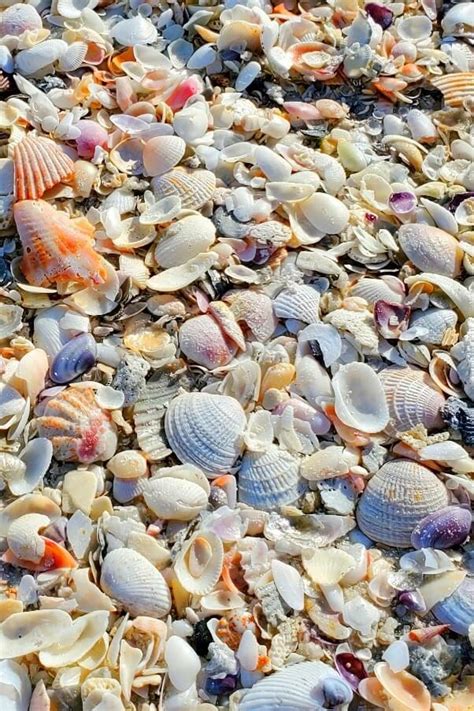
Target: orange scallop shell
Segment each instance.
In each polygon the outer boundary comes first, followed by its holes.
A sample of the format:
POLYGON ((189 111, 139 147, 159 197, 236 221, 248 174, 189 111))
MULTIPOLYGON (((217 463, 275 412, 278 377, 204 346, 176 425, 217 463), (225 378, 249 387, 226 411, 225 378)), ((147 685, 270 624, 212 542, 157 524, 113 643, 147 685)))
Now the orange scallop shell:
POLYGON ((431 82, 443 95, 445 103, 451 107, 462 107, 467 99, 474 97, 474 72, 457 72, 459 73, 447 74, 441 76, 432 78, 431 82))
POLYGON ((24 252, 21 267, 26 278, 30 284, 43 287, 55 283, 74 281, 86 286, 96 285, 104 283, 107 273, 104 259, 94 251, 92 239, 95 228, 83 217, 76 219, 69 218, 66 213, 57 210, 44 200, 25 200, 14 204, 14 217, 24 252))
POLYGON ((59 183, 71 180, 74 175, 74 163, 61 149, 58 145, 48 138, 33 136, 28 136, 14 147, 13 154, 15 181, 15 196, 18 201, 40 198, 45 192, 59 183))

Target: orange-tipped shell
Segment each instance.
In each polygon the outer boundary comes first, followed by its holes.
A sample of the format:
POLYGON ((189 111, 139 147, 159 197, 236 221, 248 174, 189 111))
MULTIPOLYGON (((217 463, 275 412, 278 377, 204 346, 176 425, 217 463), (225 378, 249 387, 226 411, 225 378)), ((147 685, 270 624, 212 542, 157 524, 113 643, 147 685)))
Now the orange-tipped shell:
POLYGON ((40 198, 45 192, 61 182, 70 181, 74 175, 74 163, 61 149, 58 145, 51 140, 43 137, 28 136, 15 146, 13 153, 15 180, 15 196, 17 201, 35 199, 40 198))
POLYGON ((24 568, 33 572, 40 572, 63 568, 71 569, 77 567, 78 563, 68 551, 53 540, 43 537, 45 545, 45 549, 41 558, 38 562, 34 562, 16 557, 11 550, 7 550, 3 557, 3 561, 8 563, 14 566, 24 568))
POLYGON ((431 79, 431 83, 442 93, 446 104, 451 107, 462 107, 466 99, 474 97, 474 72, 457 72, 459 73, 448 74, 431 79))

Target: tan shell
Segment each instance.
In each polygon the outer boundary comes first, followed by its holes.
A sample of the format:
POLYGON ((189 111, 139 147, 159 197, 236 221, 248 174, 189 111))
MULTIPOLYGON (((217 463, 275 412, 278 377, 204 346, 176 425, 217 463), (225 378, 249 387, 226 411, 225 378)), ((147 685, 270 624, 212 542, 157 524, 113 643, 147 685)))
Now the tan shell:
POLYGON ((52 140, 42 137, 28 136, 17 144, 13 151, 15 182, 15 195, 17 201, 35 199, 40 198, 45 192, 59 183, 70 181, 74 175, 74 163, 52 140))
POLYGON ((165 175, 157 177, 152 180, 152 186, 157 199, 173 196, 178 196, 181 200, 182 209, 198 210, 207 202, 211 199, 216 187, 216 179, 214 174, 206 170, 197 170, 193 171, 180 168, 175 168, 165 175))
POLYGON ((446 104, 451 107, 462 107, 465 101, 474 96, 474 76, 473 72, 457 72, 459 73, 445 74, 431 79, 431 83, 442 93, 446 104))
POLYGON ((10 616, 0 625, 0 646, 3 658, 14 658, 37 652, 59 642, 72 626, 72 621, 68 613, 61 610, 55 610, 51 609, 17 613, 10 616))
POLYGON ((176 560, 174 568, 176 576, 183 588, 192 594, 205 595, 211 592, 219 580, 222 570, 224 558, 224 551, 222 542, 217 535, 209 531, 197 531, 181 550, 176 560))
POLYGON ((166 269, 184 264, 190 259, 207 250, 215 242, 216 230, 211 220, 198 214, 193 214, 184 217, 167 228, 158 241, 155 251, 155 258, 160 266, 166 269))
POLYGON ((190 481, 169 477, 154 477, 147 482, 144 492, 144 498, 147 505, 159 518, 186 521, 192 520, 196 516, 207 506, 208 497, 202 487, 190 481))
POLYGON ((460 273, 463 254, 458 242, 451 234, 430 225, 420 224, 407 224, 400 227, 398 235, 401 248, 417 268, 424 272, 430 272, 449 277, 455 277, 460 273))
POLYGON ((143 152, 143 162, 146 174, 150 176, 159 176, 169 171, 177 165, 184 155, 186 148, 186 144, 184 140, 176 136, 156 136, 148 141, 144 147, 143 152))
POLYGON ((417 368, 393 366, 385 369, 378 374, 383 386, 387 402, 389 408, 390 420, 385 430, 389 435, 393 436, 398 432, 403 432, 411 429, 421 424, 429 430, 443 427, 443 423, 440 414, 440 410, 446 399, 426 372, 416 369, 417 368))

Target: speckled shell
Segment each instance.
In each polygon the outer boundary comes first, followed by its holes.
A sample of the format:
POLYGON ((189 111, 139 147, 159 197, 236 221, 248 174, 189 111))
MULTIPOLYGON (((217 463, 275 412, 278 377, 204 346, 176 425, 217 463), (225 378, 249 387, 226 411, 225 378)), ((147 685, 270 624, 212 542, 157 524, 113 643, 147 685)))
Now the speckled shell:
POLYGON ((299 460, 289 452, 281 449, 273 443, 265 452, 246 452, 243 458, 238 477, 238 491, 239 501, 258 509, 271 510, 283 505, 294 502, 302 493, 306 487, 299 475, 299 460))
POLYGON ((392 436, 399 432, 407 431, 420 424, 424 425, 428 430, 443 427, 440 411, 445 401, 444 396, 431 379, 425 372, 414 368, 394 366, 385 369, 378 374, 383 385, 389 409, 390 421, 385 431, 392 436))
POLYGON ((158 518, 185 521, 191 520, 207 507, 208 497, 203 488, 194 482, 169 476, 170 477, 155 477, 148 481, 145 488, 144 498, 147 505, 158 518))
POLYGON ((179 344, 182 352, 189 361, 196 363, 210 370, 227 365, 237 352, 237 346, 224 333, 214 318, 207 314, 201 314, 184 322, 180 328, 179 337, 179 344))
POLYGON ((239 402, 231 397, 199 392, 181 394, 171 402, 165 417, 165 431, 171 448, 181 462, 193 464, 207 473, 214 474, 227 472, 232 468, 241 452, 242 444, 242 436, 246 423, 245 414, 239 402))
MULTIPOLYGON (((324 693, 324 684, 333 680, 348 688, 346 696, 349 702, 352 698, 352 692, 349 686, 335 670, 320 661, 307 661, 297 664, 291 665, 260 680, 250 689, 245 691, 237 707, 238 711, 274 711, 278 708, 294 711, 323 711, 328 708, 324 693)), ((347 703, 330 706, 335 711, 341 711, 347 707, 347 703)))
POLYGON ((466 100, 474 96, 474 74, 471 72, 457 72, 459 73, 446 74, 431 78, 431 82, 443 95, 445 103, 451 107, 462 107, 466 100))
POLYGON ((424 343, 436 345, 441 345, 447 329, 455 327, 458 320, 456 312, 450 309, 444 309, 430 308, 425 311, 416 311, 412 316, 410 323, 410 327, 417 326, 427 330, 426 335, 420 334, 417 339, 424 343))
POLYGON ((175 168, 165 175, 157 177, 152 180, 152 184, 153 190, 157 199, 173 196, 178 196, 181 200, 181 205, 182 209, 199 210, 205 203, 211 199, 216 187, 216 179, 214 174, 206 170, 197 170, 193 171, 180 168, 175 168))
POLYGON ((439 622, 450 625, 451 629, 459 634, 468 635, 469 627, 473 624, 474 616, 474 577, 466 577, 459 587, 446 599, 436 604, 431 610, 439 622))
POLYGON ((41 437, 46 437, 52 441, 55 458, 61 461, 78 461, 87 463, 96 461, 109 459, 115 452, 117 444, 117 435, 115 426, 108 413, 100 408, 97 404, 93 389, 67 388, 51 399, 46 405, 43 415, 37 419, 38 432, 41 437))
POLYGON ((133 550, 125 548, 119 548, 108 553, 103 561, 101 573, 100 584, 103 591, 121 604, 132 616, 143 615, 153 617, 162 617, 169 612, 171 605, 171 596, 167 585, 161 573, 141 554, 133 550))
POLYGON ((293 285, 280 291, 273 301, 274 312, 277 317, 287 319, 294 319, 302 321, 308 324, 314 323, 319 321, 319 307, 320 295, 318 291, 310 286, 301 284, 303 285, 293 285))
POLYGON ((38 199, 48 190, 61 182, 71 180, 74 175, 74 163, 61 149, 57 144, 47 138, 34 136, 28 136, 15 146, 13 151, 15 190, 16 201, 38 199))
POLYGON ((472 520, 470 509, 452 505, 432 513, 420 521, 413 531, 411 537, 412 546, 417 549, 427 548, 446 549, 462 544, 466 539, 470 532, 472 520))
POLYGON ((213 590, 219 579, 222 571, 224 559, 224 550, 222 542, 216 534, 210 531, 199 530, 186 542, 176 559, 174 569, 177 577, 183 588, 192 594, 204 595, 213 590))
POLYGON ((369 481, 362 495, 356 512, 358 524, 363 533, 376 542, 395 547, 411 547, 411 532, 419 522, 430 513, 447 506, 449 497, 445 486, 429 469, 412 461, 399 459, 386 463, 369 481))
POLYGON ((451 234, 430 225, 420 224, 407 224, 400 226, 398 234, 400 246, 410 261, 421 271, 433 273, 453 278, 460 274, 463 254, 458 242, 451 234))
POLYGON ((206 252, 211 245, 215 242, 216 230, 211 220, 201 215, 188 215, 174 223, 164 231, 157 244, 155 251, 155 257, 159 265, 165 269, 181 265, 202 252, 206 252))

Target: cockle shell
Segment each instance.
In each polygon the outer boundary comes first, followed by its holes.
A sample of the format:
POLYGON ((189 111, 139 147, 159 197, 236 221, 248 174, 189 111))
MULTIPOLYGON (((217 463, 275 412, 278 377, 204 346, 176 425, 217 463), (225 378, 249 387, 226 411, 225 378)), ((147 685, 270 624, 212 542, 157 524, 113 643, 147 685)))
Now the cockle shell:
POLYGON ((383 386, 390 414, 390 421, 385 431, 392 436, 399 432, 407 431, 421 424, 429 430, 442 427, 442 422, 440 411, 445 401, 443 394, 437 388, 429 376, 423 371, 414 368, 393 366, 383 370, 378 374, 383 386))
POLYGON ((64 384, 68 383, 86 372, 94 365, 96 358, 96 342, 92 335, 88 333, 84 333, 77 336, 64 345, 62 349, 57 353, 50 367, 50 377, 55 383, 64 384))
POLYGON ((211 220, 201 215, 194 214, 186 216, 169 226, 160 237, 155 250, 155 257, 159 265, 166 269, 183 264, 200 253, 206 252, 216 240, 216 230, 211 220))
POLYGON ((211 370, 228 364, 237 352, 237 346, 223 331, 214 318, 207 314, 203 314, 187 320, 182 324, 179 334, 179 343, 182 353, 191 361, 211 370))
POLYGON ((157 177, 152 180, 152 188, 158 200, 167 197, 176 196, 180 198, 182 209, 199 210, 207 202, 211 199, 216 187, 216 179, 214 174, 206 170, 187 170, 180 168, 175 168, 168 173, 157 177))
POLYGON ((411 317, 409 329, 416 328, 420 329, 419 334, 417 331, 417 338, 423 343, 434 345, 442 345, 448 330, 452 330, 456 326, 458 319, 456 312, 450 309, 444 309, 430 308, 425 311, 416 311, 411 317))
POLYGON ((47 39, 47 40, 19 52, 16 56, 16 69, 21 76, 33 76, 56 62, 68 49, 68 44, 64 41, 60 39, 47 39))
POLYGON ((57 519, 61 514, 61 510, 57 504, 47 497, 40 494, 27 494, 15 500, 6 506, 0 513, 0 536, 7 536, 9 528, 13 521, 25 515, 34 513, 47 516, 51 522, 57 519))
POLYGON ((113 26, 110 32, 110 36, 116 40, 120 44, 126 47, 133 47, 136 45, 144 45, 151 44, 157 40, 158 33, 154 25, 142 15, 139 14, 134 17, 127 19, 123 19, 113 26))
POLYGON ((431 610, 440 623, 448 624, 453 631, 463 635, 467 635, 474 618, 474 577, 466 577, 464 580, 450 596, 436 604, 431 610))
POLYGON ((209 531, 197 531, 184 545, 177 557, 174 566, 175 573, 182 587, 191 594, 205 595, 213 590, 220 577, 224 561, 224 548, 221 540, 216 534, 209 531))
POLYGON ((102 590, 118 602, 133 616, 142 615, 153 617, 162 617, 169 612, 171 605, 171 596, 167 585, 161 573, 141 554, 133 550, 125 548, 117 548, 106 555, 102 564, 100 583, 102 590))
POLYGON ((462 544, 468 536, 471 528, 472 519, 469 509, 456 506, 450 506, 429 514, 417 524, 412 533, 411 538, 411 542, 414 548, 421 549, 425 548, 446 549, 462 544))
POLYGON ((34 6, 24 3, 15 3, 4 10, 0 15, 0 36, 4 37, 9 36, 20 37, 24 32, 42 29, 42 19, 34 6))
POLYGON ((167 476, 163 477, 153 477, 146 483, 144 491, 144 498, 147 505, 159 518, 186 521, 191 520, 207 507, 208 496, 205 490, 194 482, 167 476))
POLYGON ((431 78, 431 82, 443 95, 444 101, 448 106, 453 108, 458 107, 462 107, 464 103, 474 96, 474 77, 472 72, 459 72, 431 78))
POLYGON ((333 668, 319 661, 306 661, 286 667, 256 682, 252 687, 244 692, 237 706, 238 711, 275 711, 277 703, 282 709, 287 708, 293 711, 322 711, 329 708, 339 711, 345 710, 352 699, 352 689, 333 668))
POLYGON ((319 309, 320 295, 317 290, 308 285, 300 284, 295 284, 283 289, 273 300, 273 307, 276 316, 280 318, 299 320, 309 324, 319 321, 319 309))
POLYGON ((337 416, 345 424, 364 432, 380 432, 386 427, 389 421, 389 412, 383 388, 374 370, 368 365, 364 363, 350 363, 340 367, 332 381, 335 397, 335 408, 337 416))
POLYGON ((57 144, 48 138, 37 136, 28 136, 16 144, 13 151, 15 190, 16 200, 35 200, 39 198, 48 190, 61 182, 68 182, 74 177, 74 163, 60 148, 57 144))
POLYGON ((23 612, 11 615, 0 625, 0 647, 4 658, 14 658, 38 652, 50 646, 60 642, 63 636, 69 632, 72 627, 72 620, 68 613, 61 610, 39 610, 28 612, 23 612))
POLYGON ((364 299, 370 304, 374 304, 379 300, 402 304, 404 296, 404 290, 403 283, 398 280, 388 281, 381 279, 362 278, 355 283, 350 289, 350 295, 360 297, 364 299))
POLYGON ((396 547, 410 547, 412 530, 429 514, 448 505, 448 493, 441 481, 427 468, 410 460, 395 460, 385 464, 369 481, 363 493, 356 511, 358 525, 367 536, 377 542, 396 547))
POLYGON ((451 350, 451 354, 458 363, 457 368, 457 372, 462 382, 465 393, 472 400, 474 400, 474 318, 468 318, 464 323, 462 329, 463 334, 462 338, 451 350))
POLYGON ((458 242, 451 234, 430 225, 418 224, 409 224, 400 226, 398 235, 401 248, 417 268, 425 272, 431 272, 449 277, 455 277, 460 273, 463 254, 458 242))
POLYGON ((54 456, 61 461, 72 461, 91 462, 108 459, 114 454, 117 444, 117 436, 115 426, 112 421, 109 414, 98 406, 93 390, 89 388, 68 388, 49 400, 46 405, 43 415, 37 419, 38 431, 41 437, 46 437, 52 441, 54 452, 54 456))
POLYGON ((243 432, 246 424, 245 414, 239 402, 232 397, 199 392, 181 394, 171 401, 165 417, 165 431, 171 448, 181 462, 193 464, 205 472, 212 474, 227 472, 232 468, 241 452, 243 432))
POLYGON ((143 152, 143 163, 147 175, 152 176, 159 176, 165 174, 177 165, 183 157, 186 149, 186 144, 184 140, 177 136, 168 136, 157 136, 149 140, 145 145, 143 152))
POLYGON ((276 444, 272 444, 263 452, 254 452, 248 451, 243 457, 238 476, 238 491, 239 501, 258 509, 271 510, 286 504, 293 503, 303 492, 305 485, 299 476, 299 460, 289 452, 281 449, 276 444))
POLYGON ((92 245, 93 227, 85 218, 71 219, 63 212, 56 210, 44 200, 24 200, 14 205, 14 216, 23 249, 22 269, 29 283, 39 286, 46 286, 55 282, 75 281, 86 286, 102 284, 106 279, 106 270, 103 258, 95 252, 92 245))

